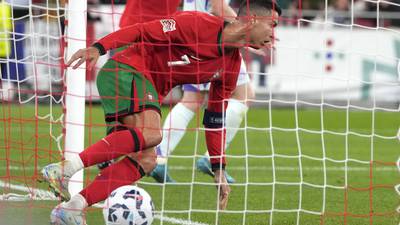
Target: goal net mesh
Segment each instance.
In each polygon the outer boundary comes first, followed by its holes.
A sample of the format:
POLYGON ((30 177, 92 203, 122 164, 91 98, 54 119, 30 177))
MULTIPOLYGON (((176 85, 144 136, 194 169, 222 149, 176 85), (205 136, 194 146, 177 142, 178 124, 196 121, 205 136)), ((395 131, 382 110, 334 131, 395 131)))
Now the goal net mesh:
MULTIPOLYGON (((400 189, 399 162, 400 112, 400 1, 335 0, 315 1, 293 1, 280 1, 284 10, 274 34, 277 38, 274 48, 262 53, 244 49, 242 53, 256 98, 246 100, 250 107, 238 129, 236 136, 226 151, 227 171, 236 181, 231 186, 232 190, 227 209, 223 211, 218 210, 218 196, 213 179, 197 169, 197 160, 203 158, 206 148, 202 121, 203 109, 199 110, 191 121, 182 140, 170 155, 167 164, 169 173, 176 183, 158 183, 148 176, 140 180, 137 184, 149 192, 156 207, 154 224, 350 224, 399 224, 400 189)), ((47 223, 51 210, 60 200, 51 194, 46 185, 37 182, 42 166, 62 160, 64 143, 64 114, 66 110, 64 106, 64 26, 65 10, 60 1, 31 1, 27 4, 0 2, 0 62, 1 66, 0 113, 0 221, 4 218, 17 224, 47 223), (26 214, 16 216, 14 209, 24 209, 26 214)), ((89 1, 87 28, 88 45, 116 29, 125 5, 115 1, 89 1)), ((105 136, 104 118, 95 82, 97 72, 110 55, 100 58, 95 70, 86 73, 86 103, 85 147, 105 136)), ((162 106, 163 120, 182 94, 180 89, 174 89, 162 106)), ((99 208, 90 208, 87 212, 88 224, 104 224, 99 208)), ((99 171, 96 167, 85 170, 84 186, 92 181, 99 171)), ((237 8, 239 1, 231 1, 232 8, 237 8)))
POLYGON ((0 187, 2 191, 1 199, 57 199, 46 190, 38 189, 37 184, 38 173, 43 165, 53 160, 61 159, 63 143, 63 126, 64 116, 63 109, 64 71, 62 67, 63 55, 63 29, 61 25, 64 18, 64 9, 57 1, 38 1, 29 3, 24 1, 1 1, 0 6, 1 13, 0 50, 1 77, 0 98, 0 120, 2 125, 0 147, 0 187))

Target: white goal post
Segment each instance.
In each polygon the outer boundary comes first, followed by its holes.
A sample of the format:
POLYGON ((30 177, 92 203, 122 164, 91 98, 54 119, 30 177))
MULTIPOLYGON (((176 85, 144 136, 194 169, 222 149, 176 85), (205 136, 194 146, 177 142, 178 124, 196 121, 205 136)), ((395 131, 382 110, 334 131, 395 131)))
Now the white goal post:
MULTIPOLYGON (((65 158, 76 157, 84 149, 85 133, 85 99, 86 67, 86 62, 81 67, 75 70, 69 67, 66 74, 66 88, 65 99, 66 103, 65 128, 65 158)), ((86 47, 86 30, 87 8, 87 0, 69 0, 67 6, 68 15, 66 20, 67 30, 66 42, 67 48, 66 60, 70 59, 73 54, 78 50, 86 47)), ((69 190, 71 194, 77 194, 83 187, 83 170, 72 176, 69 186, 69 190)))

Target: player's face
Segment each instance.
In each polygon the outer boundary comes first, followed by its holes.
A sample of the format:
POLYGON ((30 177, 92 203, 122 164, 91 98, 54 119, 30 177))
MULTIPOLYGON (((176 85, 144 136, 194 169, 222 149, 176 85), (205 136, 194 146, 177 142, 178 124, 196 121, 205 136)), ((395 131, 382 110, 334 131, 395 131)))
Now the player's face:
POLYGON ((257 49, 269 46, 271 46, 272 43, 274 38, 274 34, 273 30, 276 25, 277 27, 279 14, 275 11, 272 11, 272 12, 269 16, 257 17, 256 18, 253 26, 250 32, 250 46, 257 49))

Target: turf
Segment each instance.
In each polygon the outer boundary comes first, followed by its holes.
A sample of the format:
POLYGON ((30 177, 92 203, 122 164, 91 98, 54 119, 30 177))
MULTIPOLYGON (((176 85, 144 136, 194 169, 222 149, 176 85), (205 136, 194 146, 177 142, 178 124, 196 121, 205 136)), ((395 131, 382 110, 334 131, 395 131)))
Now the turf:
MULTIPOLYGON (((216 212, 217 193, 212 178, 194 169, 195 161, 203 155, 205 148, 203 131, 195 128, 201 123, 201 116, 190 123, 190 129, 169 160, 170 174, 179 183, 163 185, 154 182, 152 178, 146 177, 138 184, 149 192, 159 213, 170 218, 195 221, 206 224, 269 224, 280 225, 299 224, 306 225, 323 224, 332 225, 343 224, 358 225, 371 224, 398 225, 400 216, 394 211, 400 204, 400 198, 392 188, 400 182, 400 177, 394 163, 400 155, 400 147, 396 135, 400 125, 400 118, 397 112, 357 110, 335 110, 327 107, 322 110, 318 108, 298 109, 297 114, 295 108, 251 108, 241 126, 247 126, 247 130, 241 129, 228 150, 228 171, 237 181, 233 186, 227 210, 223 212, 216 212)), ((3 104, 0 108, 0 122, 4 128, 0 131, 0 181, 12 184, 47 190, 46 185, 36 182, 41 166, 61 159, 57 145, 63 146, 62 140, 58 143, 54 140, 62 134, 62 128, 59 121, 55 121, 61 114, 62 108, 45 106, 3 104), (37 120, 35 116, 35 110, 41 119, 37 120), (54 117, 45 117, 50 114, 54 117)), ((30 201, 19 202, 0 201, 0 225, 48 224, 50 211, 59 202, 55 201, 30 201)), ((94 143, 105 134, 102 111, 98 104, 86 109, 85 146, 94 143)), ((104 224, 101 210, 97 208, 90 208, 87 214, 89 225, 104 224)), ((1 193, 25 193, 16 190, 8 185, 0 184, 1 193)), ((97 169, 86 169, 85 185, 97 174, 97 169)), ((153 224, 161 224, 160 220, 156 219, 153 224)), ((164 220, 162 224, 175 224, 164 220)), ((163 108, 164 116, 168 109, 163 108)))

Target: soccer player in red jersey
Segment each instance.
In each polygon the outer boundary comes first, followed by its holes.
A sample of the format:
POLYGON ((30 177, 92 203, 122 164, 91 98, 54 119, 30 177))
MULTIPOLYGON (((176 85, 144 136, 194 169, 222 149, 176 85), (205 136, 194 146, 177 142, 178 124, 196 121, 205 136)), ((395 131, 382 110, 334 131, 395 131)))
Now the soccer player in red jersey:
POLYGON ((62 199, 67 201, 60 204, 51 213, 52 224, 81 224, 85 224, 83 212, 85 208, 106 199, 110 193, 118 187, 131 184, 153 170, 156 165, 156 153, 154 148, 162 139, 161 128, 160 101, 174 86, 189 83, 202 83, 211 82, 208 104, 204 114, 203 123, 206 128, 205 135, 215 181, 220 195, 218 205, 221 210, 226 209, 230 188, 224 175, 225 164, 224 145, 225 132, 223 128, 223 120, 226 107, 222 100, 229 98, 235 88, 241 62, 239 48, 244 47, 262 48, 270 46, 273 41, 273 29, 277 24, 281 9, 271 0, 245 0, 241 5, 238 12, 238 19, 232 22, 226 22, 221 18, 198 12, 180 12, 168 18, 129 26, 112 33, 99 40, 91 47, 77 51, 66 64, 76 69, 88 59, 90 67, 94 66, 99 57, 109 50, 131 44, 129 48, 117 54, 104 65, 97 78, 97 83, 108 128, 108 135, 73 158, 46 166, 42 171, 43 178, 62 199), (70 198, 67 188, 69 178, 79 170, 114 158, 120 158, 120 160, 101 171, 94 181, 79 193, 70 198))
MULTIPOLYGON (((168 17, 172 16, 176 12, 181 0, 127 0, 126 3, 125 8, 122 14, 119 24, 120 28, 122 28, 140 23, 148 22, 153 20, 157 20, 168 17)), ((114 160, 103 162, 97 165, 99 169, 103 169, 111 164, 114 160)), ((126 48, 124 47, 118 49, 118 51, 122 51, 126 48)))

